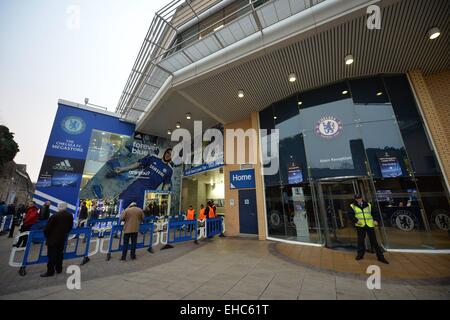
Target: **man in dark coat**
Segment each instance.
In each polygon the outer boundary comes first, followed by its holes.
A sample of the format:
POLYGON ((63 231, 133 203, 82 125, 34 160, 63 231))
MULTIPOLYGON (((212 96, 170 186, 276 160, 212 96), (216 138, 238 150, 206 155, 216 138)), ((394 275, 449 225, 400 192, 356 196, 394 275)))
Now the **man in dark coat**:
POLYGON ((51 216, 44 230, 44 234, 47 240, 47 251, 48 255, 47 272, 41 274, 41 277, 49 277, 54 275, 56 270, 57 273, 61 273, 63 269, 64 250, 68 235, 73 227, 73 215, 67 212, 67 203, 60 203, 58 206, 58 211, 55 215, 51 216))

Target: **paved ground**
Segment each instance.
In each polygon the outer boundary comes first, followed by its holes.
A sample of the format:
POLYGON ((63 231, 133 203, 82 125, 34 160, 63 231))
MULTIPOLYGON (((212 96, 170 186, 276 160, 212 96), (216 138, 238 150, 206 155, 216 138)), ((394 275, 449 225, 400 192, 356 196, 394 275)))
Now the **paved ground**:
POLYGON ((327 272, 336 272, 342 275, 352 276, 357 277, 366 276, 367 267, 374 264, 379 264, 384 278, 394 281, 408 280, 408 283, 445 284, 450 284, 450 254, 428 254, 406 253, 385 253, 385 256, 390 263, 389 265, 381 264, 377 262, 376 255, 372 254, 366 254, 364 259, 359 261, 355 261, 355 252, 351 251, 344 251, 332 250, 324 247, 304 246, 292 245, 284 243, 276 243, 276 251, 292 262, 310 268, 327 272))
POLYGON ((67 290, 66 285, 67 275, 62 274, 50 279, 38 278, 42 267, 30 267, 29 272, 24 278, 17 275, 17 270, 6 266, 10 240, 0 237, 0 299, 184 299, 194 300, 215 299, 236 300, 245 299, 330 299, 450 299, 450 284, 445 282, 417 283, 403 280, 400 282, 382 278, 382 290, 367 290, 365 277, 353 277, 328 270, 323 272, 300 264, 281 253, 277 247, 277 243, 249 239, 229 238, 217 239, 197 246, 191 243, 177 245, 174 249, 162 251, 156 250, 154 255, 140 252, 137 261, 120 263, 116 254, 111 261, 107 262, 100 256, 82 268, 82 290, 67 290))

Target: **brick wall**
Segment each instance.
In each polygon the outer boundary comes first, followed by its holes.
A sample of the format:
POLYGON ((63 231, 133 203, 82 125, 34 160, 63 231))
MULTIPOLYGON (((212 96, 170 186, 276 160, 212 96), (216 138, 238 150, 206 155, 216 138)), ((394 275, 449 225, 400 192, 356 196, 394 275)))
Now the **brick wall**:
POLYGON ((431 137, 435 145, 437 155, 441 162, 443 169, 448 181, 450 181, 450 143, 449 145, 450 134, 450 70, 437 74, 425 76, 419 71, 415 70, 408 73, 418 99, 426 122, 431 134, 431 137))

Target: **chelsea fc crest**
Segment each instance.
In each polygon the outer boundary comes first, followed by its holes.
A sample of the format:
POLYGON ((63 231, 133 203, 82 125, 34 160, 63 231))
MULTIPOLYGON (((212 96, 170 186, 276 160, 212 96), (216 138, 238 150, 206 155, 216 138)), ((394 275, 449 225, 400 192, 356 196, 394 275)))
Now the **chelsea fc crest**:
POLYGON ((76 135, 83 133, 86 127, 86 123, 85 122, 82 118, 75 116, 68 116, 63 119, 61 123, 62 128, 65 132, 69 134, 76 135))
POLYGON ((321 118, 318 122, 316 126, 316 133, 322 137, 328 139, 334 138, 335 137, 339 135, 342 131, 343 126, 339 119, 333 116, 326 116, 321 118))

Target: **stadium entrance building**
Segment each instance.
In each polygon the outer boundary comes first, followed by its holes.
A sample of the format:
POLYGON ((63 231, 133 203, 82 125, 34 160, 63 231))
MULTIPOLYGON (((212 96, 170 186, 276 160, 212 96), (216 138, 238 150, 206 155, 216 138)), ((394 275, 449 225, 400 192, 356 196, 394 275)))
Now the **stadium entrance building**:
MULTIPOLYGON (((356 233, 349 217, 349 205, 355 193, 362 193, 382 218, 377 231, 382 245, 389 250, 450 250, 449 203, 450 157, 449 148, 450 124, 450 2, 445 0, 296 0, 248 1, 181 0, 171 2, 159 11, 154 18, 123 92, 116 111, 124 121, 136 123, 136 131, 152 136, 169 139, 173 129, 180 127, 194 132, 194 120, 202 121, 203 129, 221 125, 226 129, 279 129, 279 171, 272 175, 264 175, 267 168, 259 161, 255 164, 229 164, 192 175, 183 168, 179 210, 189 205, 198 205, 209 198, 222 200, 227 235, 252 234, 259 238, 333 248, 354 247, 356 233), (211 193, 211 183, 223 189, 223 196, 211 193)), ((263 133, 257 137, 257 154, 264 153, 263 133)))

